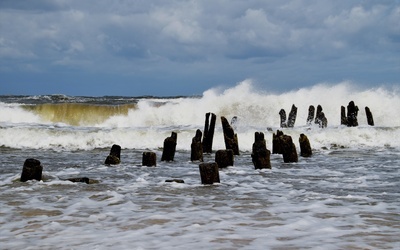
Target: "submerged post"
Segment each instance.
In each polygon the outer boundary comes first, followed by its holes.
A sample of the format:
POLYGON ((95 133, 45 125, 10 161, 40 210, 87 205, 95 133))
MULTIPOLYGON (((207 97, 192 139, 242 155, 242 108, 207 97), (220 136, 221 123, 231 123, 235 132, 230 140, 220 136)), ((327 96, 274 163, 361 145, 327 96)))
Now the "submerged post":
POLYGON ((254 165, 255 169, 262 169, 267 168, 271 169, 270 156, 271 152, 266 148, 266 142, 264 138, 264 134, 261 132, 255 132, 255 141, 253 144, 251 158, 252 156, 252 161, 254 165))
POLYGON ((226 118, 222 116, 221 119, 223 130, 226 149, 232 149, 234 154, 235 155, 239 155, 239 150, 237 134, 235 134, 233 129, 230 125, 226 118))
POLYGON ((212 149, 213 139, 215 127, 216 119, 216 115, 212 113, 206 113, 205 125, 203 137, 203 143, 202 141, 203 147, 203 153, 212 153, 212 149), (211 122, 210 119, 210 115, 211 117, 211 122))
POLYGON ((277 134, 273 133, 272 144, 272 153, 275 154, 282 154, 283 150, 282 147, 282 143, 279 137, 283 135, 283 132, 279 130, 277 130, 277 134))
POLYGON ((42 172, 43 168, 40 161, 36 159, 30 158, 28 159, 26 159, 24 163, 23 168, 20 179, 21 182, 25 182, 29 180, 33 180, 41 181, 42 177, 42 172))
POLYGON ((153 152, 147 151, 149 152, 143 152, 142 161, 142 166, 146 166, 150 167, 152 166, 156 167, 157 163, 156 165, 156 154, 153 152))
POLYGON ((109 165, 115 165, 120 164, 120 158, 121 146, 114 144, 111 149, 110 152, 110 153, 106 159, 104 164, 109 165))
POLYGON ((170 137, 167 137, 164 141, 163 151, 161 161, 173 161, 176 149, 177 141, 177 134, 176 132, 172 132, 170 137))
POLYGON ((191 161, 203 161, 203 147, 201 141, 202 136, 202 132, 198 129, 197 129, 195 137, 192 138, 191 151, 191 161))
POLYGON ((219 168, 225 168, 229 166, 233 166, 234 164, 234 155, 233 150, 229 149, 225 150, 218 150, 215 155, 215 161, 218 165, 219 168))
POLYGON ((309 140, 307 136, 303 134, 300 134, 299 140, 300 148, 300 155, 303 157, 310 157, 312 156, 312 152, 311 147, 309 140))
POLYGON ((220 183, 219 173, 218 164, 214 162, 215 163, 201 163, 199 166, 200 175, 202 184, 207 184, 220 183))

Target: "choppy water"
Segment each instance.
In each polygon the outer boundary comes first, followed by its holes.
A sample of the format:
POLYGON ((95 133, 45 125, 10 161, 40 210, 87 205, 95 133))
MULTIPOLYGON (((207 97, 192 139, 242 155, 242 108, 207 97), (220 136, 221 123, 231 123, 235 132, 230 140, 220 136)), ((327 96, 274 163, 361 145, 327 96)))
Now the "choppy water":
MULTIPOLYGON (((261 93, 245 82, 229 90, 209 90, 200 97, 157 98, 37 96, 33 97, 0 96, 0 150, 2 158, 0 162, 0 249, 185 249, 189 248, 230 249, 398 249, 400 245, 400 142, 400 120, 394 114, 400 106, 399 93, 382 89, 366 90, 354 94, 353 87, 343 84, 315 87, 282 94, 261 93), (235 166, 220 170, 221 184, 201 186, 198 162, 190 162, 190 143, 196 129, 204 129, 204 112, 213 112, 218 116, 239 116, 237 130, 241 155, 235 157, 235 166), (298 136, 304 132, 310 140, 314 152, 311 158, 300 158, 298 163, 284 163, 280 155, 271 155, 272 170, 255 170, 250 155, 255 131, 262 131, 266 134, 267 148, 272 149, 272 132, 266 128, 278 129, 279 123, 278 111, 282 108, 289 109, 293 103, 299 107, 295 128, 283 131, 292 136, 298 148, 298 136), (18 182, 26 158, 35 158, 42 161, 44 181, 18 182), (351 128, 340 126, 340 105, 346 106, 351 99, 360 107, 359 127, 351 128), (305 126, 308 107, 321 104, 328 119, 328 129, 305 126), (178 144, 174 162, 161 162, 162 142, 172 131, 178 132, 178 144), (109 167, 103 164, 112 144, 122 145, 121 165, 109 167), (157 167, 141 167, 142 153, 150 150, 157 153, 157 167), (374 115, 376 127, 367 126, 362 110, 364 105, 369 106, 374 115), (63 179, 80 176, 98 180, 96 184, 72 183, 63 179), (182 178, 186 183, 166 183, 165 179, 182 178), (96 112, 104 113, 104 109, 112 112, 97 121, 96 112), (302 96, 305 92, 313 94, 305 101, 302 96), (330 93, 331 99, 323 98, 326 92, 330 93), (43 104, 52 107, 43 109, 43 104)), ((224 148, 221 125, 217 118, 213 150, 224 148)), ((214 161, 214 154, 205 155, 205 161, 214 161)))

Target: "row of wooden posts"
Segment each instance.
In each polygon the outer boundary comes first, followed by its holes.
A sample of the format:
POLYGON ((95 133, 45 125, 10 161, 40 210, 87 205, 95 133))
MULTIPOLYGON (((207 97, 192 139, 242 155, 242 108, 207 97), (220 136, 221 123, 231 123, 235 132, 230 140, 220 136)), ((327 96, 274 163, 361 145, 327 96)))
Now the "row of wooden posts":
MULTIPOLYGON (((211 184, 215 182, 219 182, 219 169, 234 165, 234 156, 240 154, 237 134, 224 116, 221 117, 223 131, 226 150, 217 150, 215 154, 215 162, 207 163, 203 163, 203 153, 212 153, 212 146, 216 119, 216 115, 212 113, 206 113, 204 134, 198 129, 192 140, 191 147, 191 161, 196 162, 201 162, 199 167, 202 184, 211 184)), ((291 137, 278 130, 276 134, 273 134, 273 154, 282 154, 284 162, 297 162, 298 158, 296 148, 291 137)), ((255 169, 271 169, 270 156, 271 152, 267 148, 263 132, 255 132, 255 136, 251 156, 255 169)), ((20 180, 23 182, 34 179, 40 181, 43 168, 39 160, 33 159, 27 159, 24 164, 20 180)), ((161 161, 173 161, 175 154, 177 142, 177 132, 172 132, 170 137, 167 137, 164 141, 161 161)), ((120 164, 121 145, 114 144, 104 162, 107 165, 115 165, 120 164)), ((301 133, 299 140, 301 152, 301 156, 308 157, 312 155, 311 148, 308 137, 301 133)), ((149 151, 143 152, 142 161, 142 166, 157 166, 156 153, 149 151)), ((70 178, 69 181, 91 183, 87 177, 81 178, 70 178)), ((173 181, 182 182, 182 180, 171 180, 173 181)))
MULTIPOLYGON (((345 125, 349 127, 353 127, 358 126, 357 116, 359 111, 358 106, 355 105, 354 101, 350 101, 347 107, 347 116, 346 113, 346 108, 343 106, 341 106, 341 125, 345 125)), ((311 125, 314 121, 314 123, 319 125, 319 127, 324 128, 328 126, 328 121, 324 113, 321 105, 318 105, 315 114, 315 107, 312 105, 310 105, 308 111, 307 122, 306 120, 307 125, 311 125), (314 119, 315 115, 315 121, 314 119)), ((297 115, 297 107, 293 104, 287 120, 284 108, 279 111, 280 119, 280 127, 283 128, 289 127, 294 127, 297 115)), ((365 110, 367 118, 367 122, 369 126, 374 126, 374 121, 373 116, 369 108, 370 107, 365 107, 365 110)))

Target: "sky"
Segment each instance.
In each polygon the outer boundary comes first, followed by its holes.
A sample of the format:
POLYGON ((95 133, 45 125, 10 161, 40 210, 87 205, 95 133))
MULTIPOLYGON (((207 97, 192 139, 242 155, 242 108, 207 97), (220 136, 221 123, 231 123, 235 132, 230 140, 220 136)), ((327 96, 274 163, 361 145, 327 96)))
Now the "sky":
POLYGON ((25 95, 56 94, 98 96, 113 95, 132 96, 153 95, 160 96, 201 95, 205 90, 218 86, 229 87, 249 78, 262 90, 286 91, 314 85, 320 83, 335 83, 350 81, 362 86, 400 85, 400 1, 348 0, 344 1, 330 0, 203 0, 193 1, 170 0, 121 0, 117 1, 101 0, 0 0, 0 95, 25 95))

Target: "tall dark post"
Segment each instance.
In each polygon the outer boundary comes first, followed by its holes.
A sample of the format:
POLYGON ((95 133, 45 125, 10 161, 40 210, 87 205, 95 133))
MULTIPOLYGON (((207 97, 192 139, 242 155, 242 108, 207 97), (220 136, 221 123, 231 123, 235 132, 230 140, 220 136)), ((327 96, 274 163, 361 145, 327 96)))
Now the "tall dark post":
POLYGON ((319 124, 321 123, 320 118, 320 114, 322 111, 322 107, 323 106, 319 105, 317 107, 316 113, 315 124, 319 124))
POLYGON ((203 147, 201 141, 202 136, 202 132, 198 129, 197 129, 195 137, 192 138, 191 151, 191 161, 203 161, 203 147))
POLYGON ((170 137, 168 137, 164 140, 164 144, 162 156, 161 161, 173 161, 176 149, 177 141, 177 134, 176 132, 172 132, 170 137))
POLYGON ((226 149, 232 149, 234 153, 234 155, 239 155, 239 150, 237 134, 235 134, 233 129, 230 125, 226 118, 222 116, 221 119, 223 130, 226 149))
POLYGON ((297 107, 293 104, 291 108, 291 110, 289 114, 287 123, 287 127, 294 127, 295 121, 296 121, 297 113, 297 107))
POLYGON ((275 154, 281 154, 283 153, 282 144, 280 138, 284 133, 282 131, 278 130, 277 129, 277 134, 273 133, 272 144, 272 153, 275 154))
POLYGON ((373 126, 374 126, 374 120, 371 112, 369 108, 367 107, 365 107, 366 114, 367 118, 368 125, 373 126))
POLYGON ((358 126, 358 122, 357 117, 359 109, 358 108, 353 101, 350 101, 348 106, 347 107, 347 120, 348 124, 346 125, 349 127, 354 127, 358 126))
POLYGON ((261 132, 255 132, 255 141, 253 144, 251 158, 252 156, 252 161, 255 167, 255 169, 262 169, 267 168, 271 169, 270 156, 271 152, 266 148, 266 142, 264 138, 264 134, 261 132))
POLYGON ((204 127, 203 143, 202 141, 203 147, 203 153, 212 153, 212 147, 214 134, 216 119, 216 115, 212 113, 206 113, 205 128, 204 127), (211 116, 211 122, 210 119, 210 114, 211 116))
POLYGON ((292 140, 291 136, 287 135, 282 135, 280 137, 282 144, 283 153, 283 158, 285 163, 296 162, 298 162, 298 157, 297 153, 296 148, 292 140))
POLYGON ((310 157, 312 156, 312 152, 311 147, 309 140, 307 136, 303 134, 300 134, 299 140, 300 148, 300 155, 303 157, 310 157))
POLYGON ((346 110, 344 106, 341 106, 341 125, 346 125, 348 124, 346 114, 346 110))
POLYGON ((279 111, 280 119, 280 126, 281 128, 285 128, 287 127, 286 120, 286 113, 284 109, 282 109, 279 111))
POLYGON ((308 110, 307 125, 311 125, 314 119, 315 113, 315 107, 312 105, 310 105, 308 110))

